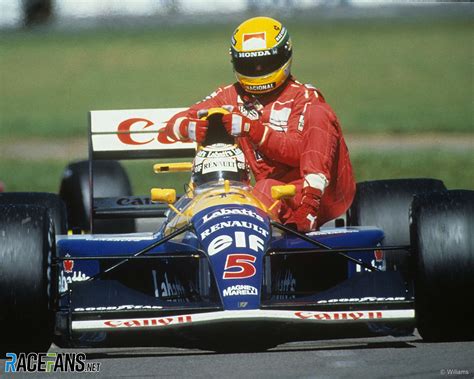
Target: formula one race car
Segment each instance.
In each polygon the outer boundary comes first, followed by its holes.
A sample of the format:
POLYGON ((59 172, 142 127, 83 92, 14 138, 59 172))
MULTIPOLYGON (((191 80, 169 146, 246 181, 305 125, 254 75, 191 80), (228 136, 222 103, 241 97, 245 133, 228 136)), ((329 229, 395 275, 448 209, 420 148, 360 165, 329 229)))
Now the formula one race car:
POLYGON ((245 160, 239 148, 219 133, 220 111, 210 112, 210 139, 197 152, 194 144, 172 143, 160 134, 161 120, 166 120, 179 109, 93 112, 91 117, 89 161, 70 164, 65 172, 59 196, 45 193, 0 193, 0 330, 2 351, 31 351, 48 349, 52 341, 62 347, 125 346, 169 346, 194 347, 219 351, 258 351, 290 341, 381 335, 408 335, 417 327, 424 340, 470 339, 474 337, 474 306, 471 292, 474 287, 474 191, 446 189, 441 181, 432 179, 382 180, 358 184, 356 197, 346 216, 315 232, 301 234, 279 223, 274 212, 280 202, 293 195, 293 186, 275 186, 272 190, 275 204, 267 208, 253 195, 245 160), (195 158, 193 163, 155 163, 156 173, 191 171, 192 180, 178 200, 174 189, 154 188, 149 196, 133 196, 126 173, 116 159, 131 158, 195 158), (152 225, 155 231, 142 232, 143 225, 152 225))

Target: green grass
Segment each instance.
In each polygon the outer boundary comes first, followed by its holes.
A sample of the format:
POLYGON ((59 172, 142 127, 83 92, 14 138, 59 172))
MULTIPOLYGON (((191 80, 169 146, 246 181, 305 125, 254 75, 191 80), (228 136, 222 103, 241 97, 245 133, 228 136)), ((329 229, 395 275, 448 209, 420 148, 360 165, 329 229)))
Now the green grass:
POLYGON ((359 151, 351 154, 352 161, 357 181, 384 179, 425 177, 443 180, 448 189, 469 189, 474 190, 474 156, 472 152, 466 151, 453 152, 447 151, 426 149, 428 150, 408 151, 401 154, 397 152, 375 152, 359 151))
MULTIPOLYGON (((0 34, 0 137, 51 136, 86 136, 87 111, 93 109, 108 109, 186 106, 198 101, 217 87, 234 80, 227 52, 230 34, 234 26, 179 26, 142 30, 59 33, 53 31, 36 33, 12 32, 0 34)), ((474 28, 472 22, 425 21, 418 23, 371 22, 361 23, 336 23, 306 22, 288 25, 295 46, 293 73, 302 81, 310 82, 321 88, 327 99, 341 119, 346 132, 388 132, 413 133, 426 131, 443 132, 473 132, 473 47, 474 28)))
MULTIPOLYGON (((474 190, 474 155, 468 151, 450 152, 428 149, 408 152, 402 154, 395 152, 379 152, 357 151, 352 152, 352 160, 357 181, 373 180, 391 178, 430 177, 443 180, 448 188, 464 188, 474 190)), ((61 174, 67 162, 59 161, 19 161, 1 160, 0 165, 0 177, 5 183, 8 191, 45 191, 58 192, 61 174)), ((135 194, 148 194, 151 187, 174 187, 181 193, 184 186, 190 178, 188 173, 156 175, 152 173, 152 161, 140 162, 124 162, 130 175, 135 194)))

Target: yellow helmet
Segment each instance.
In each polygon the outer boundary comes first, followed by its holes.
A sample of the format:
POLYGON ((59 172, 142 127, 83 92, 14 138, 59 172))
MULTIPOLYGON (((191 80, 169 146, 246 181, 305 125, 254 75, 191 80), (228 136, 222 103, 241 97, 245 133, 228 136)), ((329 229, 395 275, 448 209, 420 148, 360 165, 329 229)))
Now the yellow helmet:
POLYGON ((292 45, 291 40, 286 28, 277 20, 267 17, 256 17, 245 21, 237 27, 232 36, 230 52, 232 57, 232 62, 236 78, 247 92, 258 94, 270 92, 274 90, 283 84, 290 74, 292 55, 292 45))

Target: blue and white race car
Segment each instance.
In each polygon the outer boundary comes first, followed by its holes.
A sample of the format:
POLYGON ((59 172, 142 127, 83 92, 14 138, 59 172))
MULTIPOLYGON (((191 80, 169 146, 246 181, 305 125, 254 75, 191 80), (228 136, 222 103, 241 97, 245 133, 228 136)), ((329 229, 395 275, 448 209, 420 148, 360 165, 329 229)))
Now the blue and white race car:
MULTIPOLYGON (((93 111, 91 117, 89 161, 70 164, 65 172, 59 195, 42 193, 0 193, 0 319, 1 351, 45 351, 53 342, 62 347, 127 346, 169 346, 194 347, 219 351, 254 351, 267 349, 289 341, 380 335, 409 335, 416 326, 425 340, 470 339, 474 337, 474 305, 468 289, 474 289, 474 191, 446 189, 441 181, 432 179, 385 180, 359 183, 356 197, 346 216, 315 232, 301 234, 279 223, 271 207, 267 208, 254 196, 246 175, 245 161, 234 144, 212 143, 196 152, 195 146, 186 144, 172 145, 159 134, 160 123, 152 118, 166 120, 175 110, 143 111, 93 111), (193 179, 178 200, 174 189, 154 188, 149 196, 132 196, 127 175, 119 163, 109 159, 196 156, 193 163, 155 163, 155 172, 178 172, 192 169, 193 179)), ((292 186, 275 186, 272 191, 276 206, 293 192, 292 186)))

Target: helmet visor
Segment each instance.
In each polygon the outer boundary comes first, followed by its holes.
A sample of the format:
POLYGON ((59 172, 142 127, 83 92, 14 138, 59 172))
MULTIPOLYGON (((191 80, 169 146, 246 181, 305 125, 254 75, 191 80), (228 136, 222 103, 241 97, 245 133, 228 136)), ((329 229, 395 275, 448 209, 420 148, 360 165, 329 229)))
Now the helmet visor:
POLYGON ((193 181, 196 186, 200 186, 206 183, 215 182, 224 180, 228 180, 236 182, 245 183, 249 182, 248 172, 245 170, 238 170, 237 172, 227 171, 217 171, 204 174, 200 173, 197 173, 192 176, 193 181))
POLYGON ((291 57, 292 51, 288 49, 286 43, 282 46, 274 49, 257 51, 243 52, 238 52, 231 48, 232 56, 232 61, 235 71, 241 75, 253 77, 258 77, 267 75, 281 68, 291 57))

